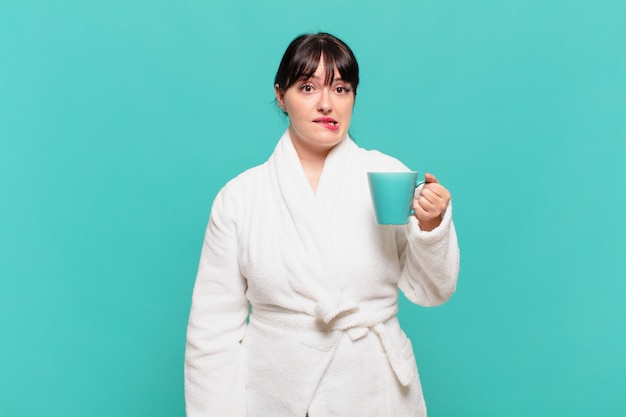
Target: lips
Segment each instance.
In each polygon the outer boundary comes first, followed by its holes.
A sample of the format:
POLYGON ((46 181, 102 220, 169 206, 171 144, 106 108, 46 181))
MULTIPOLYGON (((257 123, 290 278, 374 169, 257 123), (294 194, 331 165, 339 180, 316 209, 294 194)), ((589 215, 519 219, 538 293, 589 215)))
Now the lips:
POLYGON ((335 119, 329 118, 319 118, 314 120, 314 122, 319 124, 325 128, 335 131, 339 128, 338 123, 335 119))

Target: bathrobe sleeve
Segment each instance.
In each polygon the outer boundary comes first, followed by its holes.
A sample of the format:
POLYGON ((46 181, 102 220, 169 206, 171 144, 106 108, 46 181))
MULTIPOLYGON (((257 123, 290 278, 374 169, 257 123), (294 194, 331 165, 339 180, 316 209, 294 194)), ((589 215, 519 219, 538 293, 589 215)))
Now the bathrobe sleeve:
POLYGON ((229 200, 222 190, 215 199, 212 209, 202 248, 198 271, 193 292, 191 310, 188 324, 184 371, 185 375, 185 398, 187 417, 221 417, 225 416, 242 417, 246 416, 244 357, 243 348, 241 344, 245 332, 249 306, 245 296, 246 280, 241 274, 238 265, 235 215, 236 209, 234 202, 229 200))
POLYGON ((459 271, 460 257, 455 228, 452 219, 452 206, 450 202, 444 213, 441 224, 435 229, 429 232, 420 230, 417 219, 412 215, 409 222, 405 227, 397 228, 397 241, 402 270, 398 285, 408 299, 414 303, 424 306, 434 306, 442 304, 450 298, 455 290, 459 271))

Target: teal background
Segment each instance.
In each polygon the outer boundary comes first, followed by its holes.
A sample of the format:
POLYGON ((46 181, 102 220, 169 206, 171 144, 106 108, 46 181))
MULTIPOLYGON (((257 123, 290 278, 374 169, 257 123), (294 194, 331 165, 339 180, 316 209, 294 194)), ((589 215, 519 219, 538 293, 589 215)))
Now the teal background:
POLYGON ((448 304, 434 310, 401 304, 401 320, 414 343, 431 417, 502 416, 626 416, 626 250, 626 161, 626 3, 622 0, 403 1, 379 3, 367 0, 325 3, 216 1, 112 0, 72 1, 0 0, 0 416, 184 416, 182 369, 187 318, 201 242, 213 197, 226 180, 267 158, 287 124, 273 104, 272 79, 287 42, 302 32, 325 30, 342 37, 354 50, 363 70, 351 132, 360 145, 393 154, 415 170, 434 172, 452 192, 463 265, 457 292, 448 304))

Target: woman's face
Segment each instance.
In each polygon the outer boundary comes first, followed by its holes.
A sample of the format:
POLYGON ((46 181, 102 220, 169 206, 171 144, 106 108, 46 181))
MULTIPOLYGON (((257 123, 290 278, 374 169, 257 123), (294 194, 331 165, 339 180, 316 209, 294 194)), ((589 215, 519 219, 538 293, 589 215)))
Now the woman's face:
POLYGON ((276 85, 275 90, 278 103, 288 115, 290 122, 289 130, 294 146, 302 158, 302 153, 326 153, 345 138, 350 124, 355 97, 354 91, 350 83, 344 82, 336 68, 332 84, 324 85, 325 77, 323 56, 313 76, 306 80, 299 80, 283 92, 276 85))

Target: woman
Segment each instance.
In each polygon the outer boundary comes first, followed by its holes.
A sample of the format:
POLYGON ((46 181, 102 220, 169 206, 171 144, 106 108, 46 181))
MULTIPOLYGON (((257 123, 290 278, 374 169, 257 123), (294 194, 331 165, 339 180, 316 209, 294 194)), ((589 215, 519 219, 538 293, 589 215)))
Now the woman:
POLYGON ((368 171, 408 171, 400 161, 379 152, 362 150, 347 135, 359 80, 357 60, 348 46, 330 34, 321 33, 297 37, 286 49, 275 79, 276 100, 291 122, 268 161, 237 176, 220 191, 214 201, 202 251, 189 320, 185 366, 185 393, 187 416, 311 417, 340 416, 426 416, 426 411, 412 347, 396 319, 399 287, 411 302, 430 307, 445 302, 455 290, 460 260, 448 192, 430 173, 426 177, 427 182, 413 201, 414 214, 405 226, 376 225, 366 175, 368 171))

